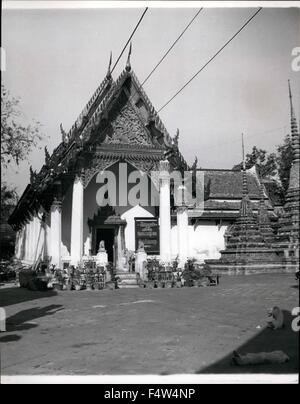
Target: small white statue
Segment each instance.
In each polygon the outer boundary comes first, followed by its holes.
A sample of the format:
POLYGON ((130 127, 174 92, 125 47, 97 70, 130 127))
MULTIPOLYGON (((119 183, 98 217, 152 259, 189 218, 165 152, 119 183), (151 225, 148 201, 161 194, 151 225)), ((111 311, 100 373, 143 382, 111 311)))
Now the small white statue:
POLYGON ((101 240, 99 244, 98 254, 100 252, 106 252, 105 248, 105 244, 104 240, 101 240))

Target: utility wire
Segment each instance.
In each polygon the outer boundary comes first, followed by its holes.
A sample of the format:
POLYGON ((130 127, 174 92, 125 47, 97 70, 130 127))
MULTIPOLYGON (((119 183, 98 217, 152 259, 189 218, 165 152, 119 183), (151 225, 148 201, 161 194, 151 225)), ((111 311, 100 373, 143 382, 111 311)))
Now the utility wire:
POLYGON ((212 62, 221 51, 241 32, 262 9, 262 7, 260 7, 243 25, 223 46, 199 69, 188 81, 188 82, 181 87, 161 108, 157 111, 158 113, 164 109, 172 100, 196 78, 200 72, 204 70, 207 65, 212 62))
POLYGON ((112 73, 117 65, 124 52, 126 48, 130 42, 135 33, 139 26, 142 20, 148 9, 148 7, 146 7, 141 16, 138 22, 129 38, 122 50, 112 69, 111 72, 112 73))
POLYGON ((140 90, 156 70, 170 52, 181 38, 193 22, 203 9, 203 7, 200 9, 199 9, 192 19, 173 43, 163 56, 144 80, 139 86, 138 89, 133 89, 133 92, 130 97, 130 99, 131 101, 138 92, 138 90, 140 90))
POLYGON ((158 67, 163 61, 170 52, 181 38, 191 25, 203 9, 203 7, 199 9, 192 19, 181 33, 173 43, 167 51, 155 66, 142 83, 141 86, 142 87, 155 71, 158 67))

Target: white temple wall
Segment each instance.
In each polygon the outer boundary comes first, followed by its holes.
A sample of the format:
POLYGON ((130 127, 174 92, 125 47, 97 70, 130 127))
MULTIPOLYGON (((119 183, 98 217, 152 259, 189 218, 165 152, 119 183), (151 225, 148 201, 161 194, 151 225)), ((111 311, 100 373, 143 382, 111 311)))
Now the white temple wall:
MULTIPOLYGON (((199 221, 196 225, 188 225, 188 258, 195 258, 202 262, 206 259, 210 258, 217 259, 220 257, 219 251, 225 248, 224 234, 230 222, 225 222, 219 227, 214 220, 210 221, 199 221)), ((177 224, 173 224, 171 230, 171 247, 172 259, 176 258, 178 254, 178 229, 177 224)))
POLYGON ((190 230, 190 248, 189 255, 201 261, 208 258, 212 259, 216 259, 220 258, 220 250, 224 249, 225 245, 224 234, 230 222, 223 222, 222 225, 217 225, 215 221, 201 220, 194 226, 189 226, 190 230))
MULTIPOLYGON (((24 225, 22 227, 17 233, 15 253, 15 257, 20 260, 27 264, 31 264, 40 258, 43 259, 43 256, 45 244, 45 235, 44 229, 41 222, 39 218, 35 215, 24 225)), ((41 211, 39 215, 41 218, 41 211)))

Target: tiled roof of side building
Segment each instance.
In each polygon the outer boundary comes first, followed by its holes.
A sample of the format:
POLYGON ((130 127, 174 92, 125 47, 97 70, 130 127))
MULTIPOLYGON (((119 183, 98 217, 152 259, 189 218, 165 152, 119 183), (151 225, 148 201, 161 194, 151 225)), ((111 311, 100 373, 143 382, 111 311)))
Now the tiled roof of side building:
MULTIPOLYGON (((204 173, 204 181, 207 195, 209 199, 241 199, 242 195, 242 172, 240 171, 221 169, 200 169, 196 170, 204 173)), ((249 197, 252 199, 260 199, 259 180, 255 170, 251 169, 247 170, 247 174, 249 193, 249 197)), ((266 201, 268 198, 267 193, 266 195, 266 201)))

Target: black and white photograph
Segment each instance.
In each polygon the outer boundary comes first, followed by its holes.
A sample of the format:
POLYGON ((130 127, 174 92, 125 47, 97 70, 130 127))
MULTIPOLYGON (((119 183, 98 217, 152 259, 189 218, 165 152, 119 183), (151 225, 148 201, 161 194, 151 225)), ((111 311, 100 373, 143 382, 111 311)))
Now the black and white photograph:
POLYGON ((97 384, 102 386, 98 398, 130 401, 166 399, 200 400, 200 384, 297 384, 299 372, 299 293, 300 31, 300 1, 33 1, 4 0, 2 4, 1 81, 1 212, 0 237, 0 384, 97 384))

